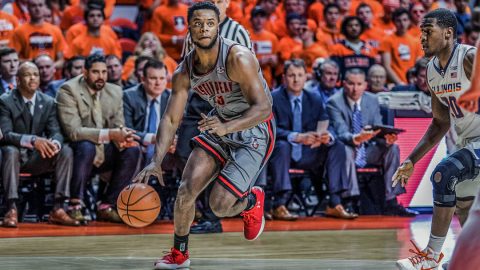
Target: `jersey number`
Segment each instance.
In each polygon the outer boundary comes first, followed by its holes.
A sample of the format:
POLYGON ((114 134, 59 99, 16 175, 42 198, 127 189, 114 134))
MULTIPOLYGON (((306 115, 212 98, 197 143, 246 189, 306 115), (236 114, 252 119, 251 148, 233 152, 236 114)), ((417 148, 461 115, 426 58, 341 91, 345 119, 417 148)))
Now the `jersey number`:
POLYGON ((217 97, 216 95, 216 104, 221 105, 221 106, 225 105, 225 101, 223 96, 222 95, 218 95, 217 97))
POLYGON ((453 96, 449 96, 448 98, 446 97, 441 97, 442 99, 448 106, 452 116, 456 118, 460 118, 464 117, 464 115, 461 110, 459 106, 457 104, 456 98, 453 96))

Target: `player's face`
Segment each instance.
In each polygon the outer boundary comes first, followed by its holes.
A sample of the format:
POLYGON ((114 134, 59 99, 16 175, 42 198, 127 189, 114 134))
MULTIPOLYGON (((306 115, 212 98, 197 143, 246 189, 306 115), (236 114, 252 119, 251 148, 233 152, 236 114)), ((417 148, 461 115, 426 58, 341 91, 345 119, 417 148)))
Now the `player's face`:
POLYGON ((91 89, 95 91, 99 91, 103 89, 107 80, 107 67, 105 63, 101 62, 94 62, 89 70, 85 70, 84 74, 87 84, 91 89))
POLYGON ((106 61, 107 69, 107 81, 112 82, 113 82, 117 81, 121 79, 122 71, 122 66, 119 60, 115 58, 110 58, 106 61))
POLYGON ((104 19, 101 11, 99 10, 90 10, 87 19, 87 24, 88 26, 96 29, 100 28, 104 21, 104 19))
POLYGON ((29 65, 22 66, 22 67, 19 71, 18 77, 17 80, 18 86, 22 91, 26 91, 27 93, 32 94, 39 88, 40 82, 40 76, 38 68, 35 65, 31 64, 27 64, 29 65))
POLYGON ((307 80, 306 70, 302 67, 296 67, 292 65, 288 68, 288 69, 284 75, 284 78, 287 89, 288 90, 294 93, 298 93, 298 94, 302 91, 305 84, 307 80))
POLYGON ((190 32, 192 40, 196 47, 207 50, 213 48, 218 38, 218 30, 219 22, 217 16, 213 10, 203 9, 205 10, 198 10, 194 11, 189 27, 190 32))
POLYGON ((54 79, 55 71, 56 71, 55 66, 53 60, 49 57, 43 56, 39 58, 38 58, 36 62, 35 63, 37 66, 39 71, 41 83, 47 83, 53 80, 54 79))
POLYGON ((2 57, 0 63, 0 75, 4 78, 10 78, 16 76, 18 71, 19 61, 17 53, 11 53, 13 54, 9 54, 2 57))
POLYGON ((167 82, 167 75, 166 68, 159 69, 155 68, 148 68, 146 72, 146 77, 142 77, 142 82, 147 94, 154 97, 161 95, 166 88, 167 82))
POLYGON ((361 97, 365 91, 367 87, 366 77, 362 74, 349 74, 345 79, 343 82, 345 94, 351 99, 354 101, 358 101, 361 97))
POLYGON ((449 42, 453 42, 453 38, 449 37, 452 35, 452 28, 446 28, 444 29, 440 28, 436 22, 436 19, 428 18, 422 21, 421 28, 421 44, 427 58, 429 58, 438 54, 447 46, 449 42))

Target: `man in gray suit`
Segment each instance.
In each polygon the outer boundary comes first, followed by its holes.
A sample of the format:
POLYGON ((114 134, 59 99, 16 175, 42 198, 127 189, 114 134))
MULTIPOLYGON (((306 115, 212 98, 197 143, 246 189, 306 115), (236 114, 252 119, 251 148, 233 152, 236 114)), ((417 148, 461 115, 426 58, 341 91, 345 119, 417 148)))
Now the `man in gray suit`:
POLYGON ((73 164, 73 154, 71 148, 63 144, 63 138, 57 118, 55 103, 53 99, 37 90, 40 84, 38 68, 31 62, 26 62, 20 66, 18 77, 18 87, 10 93, 0 97, 0 127, 4 134, 2 150, 3 157, 2 168, 2 176, 9 210, 5 216, 3 227, 17 227, 17 220, 16 201, 18 197, 19 176, 20 171, 34 175, 39 175, 49 172, 54 172, 56 183, 54 208, 50 214, 49 222, 65 225, 79 226, 79 222, 68 216, 63 208, 63 203, 70 193, 69 189, 73 164))
POLYGON ((152 59, 145 64, 140 84, 126 90, 123 95, 125 123, 127 127, 137 131, 137 134, 140 138, 140 143, 145 147, 144 164, 150 163, 154 153, 156 134, 160 120, 165 111, 170 94, 170 90, 166 90, 167 80, 167 70, 165 65, 159 61, 152 59))
POLYGON ((382 124, 382 118, 380 112, 380 108, 376 95, 364 91, 367 89, 366 75, 364 71, 356 68, 346 71, 343 83, 344 86, 343 91, 338 92, 330 98, 327 104, 327 109, 334 128, 340 140, 346 145, 347 155, 347 166, 352 182, 349 190, 346 195, 351 196, 359 195, 358 181, 356 175, 356 167, 364 167, 367 165, 382 166, 384 175, 386 206, 385 214, 391 215, 409 216, 413 214, 397 203, 396 196, 405 193, 405 189, 398 184, 394 189, 391 185, 391 181, 392 177, 399 165, 400 153, 399 147, 395 143, 398 137, 394 134, 388 134, 381 138, 376 137, 380 130, 372 131, 371 127, 382 124))

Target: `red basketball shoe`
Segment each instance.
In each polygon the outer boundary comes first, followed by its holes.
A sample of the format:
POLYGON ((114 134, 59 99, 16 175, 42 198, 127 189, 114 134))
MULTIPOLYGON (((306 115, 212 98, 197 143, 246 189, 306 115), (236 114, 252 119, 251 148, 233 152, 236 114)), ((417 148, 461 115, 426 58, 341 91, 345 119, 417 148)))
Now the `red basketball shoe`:
POLYGON ((189 268, 190 264, 189 256, 189 252, 188 251, 184 254, 178 250, 174 248, 171 248, 171 251, 164 256, 163 257, 163 258, 157 260, 154 264, 154 269, 176 269, 189 268))
POLYGON ((254 206, 250 210, 246 210, 241 213, 244 223, 244 236, 247 240, 252 241, 258 238, 263 231, 265 223, 264 214, 264 202, 265 194, 262 188, 258 187, 253 187, 251 191, 256 197, 256 202, 254 206))

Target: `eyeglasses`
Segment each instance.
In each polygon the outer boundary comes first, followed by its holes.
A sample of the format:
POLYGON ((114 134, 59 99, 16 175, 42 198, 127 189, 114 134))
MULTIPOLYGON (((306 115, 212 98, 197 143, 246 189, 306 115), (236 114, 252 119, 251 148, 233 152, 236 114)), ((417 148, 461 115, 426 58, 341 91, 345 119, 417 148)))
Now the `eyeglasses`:
POLYGON ((421 14, 425 13, 425 10, 412 10, 412 13, 417 14, 421 14))

